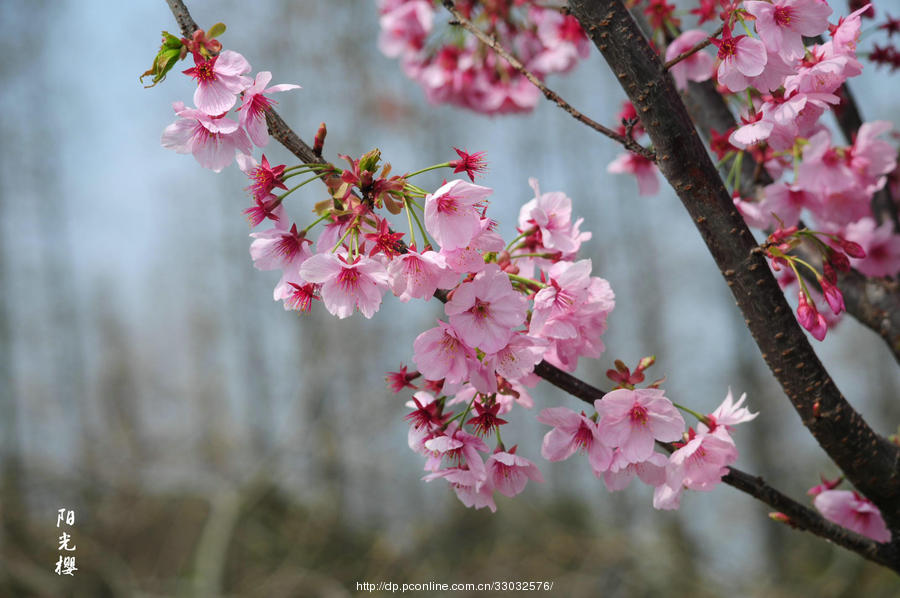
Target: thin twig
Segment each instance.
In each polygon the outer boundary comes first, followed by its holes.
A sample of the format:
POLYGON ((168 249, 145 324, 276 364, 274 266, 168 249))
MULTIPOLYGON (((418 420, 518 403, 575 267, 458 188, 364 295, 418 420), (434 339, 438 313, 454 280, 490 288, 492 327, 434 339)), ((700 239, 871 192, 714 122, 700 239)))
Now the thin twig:
POLYGON ((555 103, 577 120, 604 135, 616 141, 632 152, 638 154, 652 162, 656 162, 656 155, 654 151, 641 145, 631 138, 620 134, 595 121, 577 110, 555 92, 547 87, 540 79, 526 68, 523 63, 505 49, 494 36, 489 35, 477 27, 456 8, 452 0, 443 0, 443 5, 453 15, 455 22, 473 34, 477 39, 490 48, 539 89, 547 99, 555 103))
POLYGON ((699 43, 690 49, 680 54, 664 64, 664 69, 669 70, 673 66, 702 50, 712 44, 712 40, 723 32, 724 28, 723 24, 712 34, 703 41, 699 43))

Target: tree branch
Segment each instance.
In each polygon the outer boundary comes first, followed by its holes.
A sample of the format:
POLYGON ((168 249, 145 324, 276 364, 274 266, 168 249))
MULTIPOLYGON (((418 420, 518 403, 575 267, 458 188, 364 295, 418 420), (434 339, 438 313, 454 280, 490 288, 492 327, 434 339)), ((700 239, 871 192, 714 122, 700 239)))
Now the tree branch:
POLYGON ((797 322, 765 260, 721 180, 664 66, 620 0, 570 0, 569 7, 605 58, 636 109, 656 149, 659 168, 671 184, 696 225, 733 294, 760 351, 807 428, 858 490, 870 498, 880 509, 896 537, 900 531, 900 449, 874 432, 846 400, 819 360, 797 322))
MULTIPOLYGON (((900 284, 883 278, 867 277, 854 269, 847 273, 839 273, 838 285, 844 296, 847 312, 865 326, 871 329, 884 339, 897 361, 900 362, 900 284)), ((723 133, 736 125, 735 119, 724 100, 710 80, 702 83, 690 83, 687 91, 682 95, 689 114, 705 137, 709 138, 711 128, 723 133)), ((742 166, 741 193, 746 197, 755 197, 758 186, 771 185, 772 181, 765 169, 761 169, 749 153, 745 153, 742 166)))
MULTIPOLYGON (((787 516, 789 526, 806 531, 830 541, 867 559, 887 567, 900 573, 900 554, 898 554, 898 544, 881 544, 835 524, 827 520, 818 512, 792 499, 767 483, 761 477, 752 475, 730 466, 729 473, 722 478, 723 482, 751 496, 787 516)), ((594 400, 603 398, 605 392, 545 362, 541 362, 535 369, 536 374, 556 387, 589 404, 593 404, 594 400)), ((670 452, 676 447, 663 443, 664 448, 670 452)))
MULTIPOLYGON (((877 543, 827 521, 820 514, 788 497, 766 483, 762 478, 753 476, 735 468, 729 468, 729 473, 723 477, 723 482, 754 497, 788 516, 790 525, 808 531, 831 541, 868 559, 899 571, 896 545, 886 545, 877 543)), ((589 404, 605 395, 604 391, 542 360, 534 369, 536 374, 556 387, 589 404)), ((305 162, 323 162, 271 107, 267 112, 267 121, 271 135, 296 156, 305 162)), ((185 37, 189 37, 197 27, 182 0, 166 0, 185 37)), ((434 295, 443 302, 447 301, 446 292, 438 291, 434 295)))
POLYGON ((654 151, 644 147, 629 136, 623 136, 588 117, 573 107, 556 93, 550 89, 536 76, 532 73, 514 56, 501 46, 494 36, 490 36, 477 27, 459 11, 456 8, 452 0, 443 0, 443 5, 454 17, 458 24, 473 34, 477 39, 490 48, 516 70, 525 77, 542 92, 547 99, 555 103, 580 122, 621 144, 630 151, 640 155, 649 160, 656 162, 656 157, 654 151))

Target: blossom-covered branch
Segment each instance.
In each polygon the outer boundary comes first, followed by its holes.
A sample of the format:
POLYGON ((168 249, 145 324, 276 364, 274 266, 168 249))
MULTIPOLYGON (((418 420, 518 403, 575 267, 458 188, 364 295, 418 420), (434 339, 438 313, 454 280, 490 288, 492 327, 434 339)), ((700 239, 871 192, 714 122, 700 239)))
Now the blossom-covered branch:
POLYGON ((719 176, 664 66, 620 0, 572 0, 569 7, 605 58, 639 113, 657 152, 659 167, 671 184, 694 221, 733 294, 762 353, 807 428, 855 486, 880 507, 892 529, 900 529, 900 449, 874 432, 842 395, 805 337, 742 217, 719 176))
MULTIPOLYGON (((723 482, 753 497, 774 509, 781 515, 780 520, 798 529, 809 532, 833 542, 868 559, 900 572, 900 554, 896 545, 879 543, 848 530, 827 520, 816 511, 794 500, 767 483, 761 477, 752 475, 729 465, 728 474, 721 478, 723 482)), ((589 404, 605 396, 607 393, 546 362, 542 362, 535 367, 535 373, 556 387, 589 404)), ((663 444, 670 453, 675 448, 669 444, 663 444)))
MULTIPOLYGON (((847 312, 861 323, 881 336, 896 359, 900 362, 900 286, 894 281, 878 277, 867 277, 855 269, 838 273, 838 285, 843 294, 847 312)), ((701 82, 690 82, 682 96, 686 107, 693 121, 708 140, 714 133, 732 130, 738 126, 733 115, 713 82, 708 80, 701 82)), ((773 180, 762 166, 756 162, 752 155, 745 155, 742 162, 741 195, 748 197, 756 197, 757 189, 772 184, 773 180)), ((809 275, 809 271, 803 270, 804 275, 809 275)))
POLYGON ((653 150, 644 147, 638 143, 630 136, 620 134, 588 117, 573 107, 555 92, 547 87, 540 79, 528 70, 523 63, 500 45, 496 38, 485 33, 477 27, 458 10, 452 0, 443 0, 443 4, 461 26, 470 32, 484 44, 489 47, 525 77, 544 94, 547 99, 555 103, 577 120, 598 132, 621 144, 627 149, 651 161, 655 161, 655 154, 653 150))
MULTIPOLYGON (((595 474, 611 490, 623 489, 635 475, 655 487, 654 507, 677 508, 683 490, 710 490, 723 479, 780 510, 780 519, 828 538, 875 561, 895 567, 890 545, 881 546, 836 526, 753 477, 727 467, 738 455, 730 434, 732 426, 756 417, 729 396, 713 414, 703 416, 669 401, 655 382, 646 389, 634 389, 653 359, 644 359, 633 374, 619 361, 609 375, 620 386, 607 395, 566 372, 575 370, 579 356, 598 357, 604 348, 600 338, 615 300, 607 281, 591 275, 591 260, 574 261, 579 244, 591 236, 571 220, 571 200, 560 192, 542 193, 532 179, 535 196, 520 212, 519 235, 505 248, 485 210, 491 189, 454 179, 431 194, 407 181, 427 170, 449 167, 473 177, 485 166, 479 155, 458 151, 460 159, 389 178, 389 164, 377 175, 381 152, 371 151, 341 170, 321 158, 322 126, 311 149, 272 110, 265 94, 299 87, 285 84, 267 87, 272 75, 264 70, 251 80, 246 59, 199 32, 183 4, 168 0, 187 38, 181 42, 194 53, 195 67, 184 71, 198 80, 194 110, 176 101, 178 120, 164 131, 163 146, 194 155, 200 164, 218 172, 235 158, 250 178, 255 204, 249 211, 252 227, 271 219, 275 228, 252 234, 251 255, 258 269, 284 271, 274 296, 288 309, 308 311, 314 298, 340 319, 358 310, 368 319, 380 308, 382 294, 389 288, 402 301, 434 295, 444 302, 449 321, 420 334, 414 346, 418 372, 397 371, 388 378, 397 392, 422 375, 426 383, 410 405, 410 447, 428 457, 426 480, 445 478, 467 506, 494 508, 493 491, 510 496, 521 492, 528 480, 544 481, 536 466, 500 441, 501 417, 514 404, 531 406, 526 388, 534 384, 532 372, 596 407, 591 417, 562 408, 545 409, 537 419, 554 427, 545 437, 542 454, 551 461, 566 459, 581 447, 588 454, 595 474), (299 187, 323 177, 333 199, 318 206, 319 219, 301 230, 287 219, 281 201, 299 187), (296 166, 271 166, 263 154, 260 165, 250 156, 251 142, 262 148, 269 140, 261 123, 304 163, 296 166), (375 209, 407 213, 412 241, 408 247, 375 209), (316 243, 307 238, 307 232, 324 220, 330 221, 316 243), (694 415, 700 422, 686 433, 680 409, 694 415), (673 444, 670 459, 654 451, 653 441, 673 444), (240 126, 225 116, 240 96, 240 126), (300 174, 315 175, 289 190, 284 181, 300 174), (490 449, 481 438, 496 434, 497 448, 483 461, 490 449), (423 241, 418 250, 411 219, 415 219, 423 241), (457 413, 444 409, 456 403, 466 407, 457 413), (271 193, 275 187, 287 190, 280 197, 271 193), (433 251, 429 236, 441 247, 433 251)), ((869 536, 881 541, 884 524, 869 536)), ((831 504, 839 505, 840 496, 831 493, 831 504)))

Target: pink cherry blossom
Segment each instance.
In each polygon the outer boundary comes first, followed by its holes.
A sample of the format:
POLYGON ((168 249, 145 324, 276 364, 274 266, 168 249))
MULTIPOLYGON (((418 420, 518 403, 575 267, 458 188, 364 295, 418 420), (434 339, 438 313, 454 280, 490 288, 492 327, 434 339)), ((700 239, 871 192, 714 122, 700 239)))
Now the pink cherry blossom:
POLYGON ((446 264, 453 272, 461 274, 478 273, 484 270, 485 266, 484 257, 484 252, 498 252, 504 249, 505 244, 502 237, 493 230, 496 223, 488 218, 481 218, 479 222, 479 230, 465 247, 453 249, 441 248, 440 253, 446 264))
POLYGON ((438 327, 430 329, 420 334, 414 341, 414 353, 413 360, 424 377, 429 380, 444 380, 452 384, 464 382, 468 378, 469 368, 469 362, 475 360, 475 352, 461 340, 459 333, 451 326, 438 320, 438 327))
POLYGON ((535 365, 541 361, 547 342, 541 339, 537 339, 527 335, 523 332, 516 332, 511 338, 506 346, 495 353, 486 357, 484 361, 499 374, 509 380, 516 380, 522 378, 534 370, 535 365))
POLYGON ((657 487, 663 485, 666 479, 666 466, 669 459, 661 453, 653 452, 647 460, 636 462, 629 462, 623 455, 621 449, 616 449, 611 466, 607 471, 603 472, 603 480, 605 485, 610 492, 622 490, 628 486, 636 474, 642 482, 650 486, 657 487))
POLYGON ((489 353, 493 353, 505 347, 515 329, 524 323, 527 308, 525 298, 513 289, 508 276, 494 264, 490 264, 473 281, 464 283, 455 289, 451 298, 445 305, 445 311, 449 317, 450 323, 468 345, 489 353))
POLYGON ((381 31, 378 42, 378 46, 382 53, 389 57, 395 57, 409 55, 414 55, 424 47, 425 39, 433 27, 434 9, 430 3, 424 0, 413 0, 408 2, 392 3, 381 7, 382 14, 379 19, 381 31))
POLYGON ((173 107, 179 119, 164 130, 161 141, 163 146, 182 154, 192 154, 201 166, 219 172, 234 160, 236 151, 249 154, 252 148, 249 138, 236 122, 225 117, 213 117, 200 110, 186 108, 182 102, 174 102, 173 107))
POLYGON ((243 76, 251 70, 250 65, 243 56, 236 52, 230 50, 226 50, 215 56, 205 60, 198 54, 194 54, 195 66, 182 72, 197 79, 198 87, 194 95, 194 104, 202 111, 211 116, 222 115, 231 109, 236 102, 238 94, 244 90, 250 84, 250 80, 243 76))
POLYGON ((727 428, 744 422, 751 421, 757 417, 759 413, 751 413, 748 408, 743 406, 746 397, 746 393, 742 394, 736 403, 734 401, 730 387, 726 396, 722 404, 713 411, 713 413, 707 416, 710 421, 709 429, 713 430, 718 426, 724 426, 727 428))
POLYGON ((241 106, 240 124, 246 130, 254 144, 261 148, 268 144, 269 138, 266 125, 265 112, 274 102, 264 95, 294 89, 300 89, 300 85, 290 84, 279 84, 266 88, 272 77, 271 71, 260 71, 253 82, 244 92, 241 106))
POLYGON ((635 463, 647 460, 653 453, 655 441, 671 442, 681 438, 685 425, 683 418, 661 389, 648 388, 635 390, 623 389, 614 390, 594 402, 596 410, 600 414, 599 431, 602 442, 610 447, 619 447, 623 459, 635 463))
POLYGON ((433 251, 425 251, 420 254, 411 248, 407 253, 397 256, 389 262, 387 269, 393 293, 403 302, 407 302, 413 298, 428 300, 432 297, 437 288, 448 289, 453 287, 459 279, 459 275, 448 268, 444 257, 433 251))
POLYGON ((653 195, 659 192, 658 170, 655 164, 647 158, 629 151, 620 155, 606 167, 608 172, 618 174, 631 174, 636 177, 638 185, 638 191, 640 195, 653 195))
POLYGON ((779 221, 787 228, 798 224, 801 212, 805 206, 815 206, 818 198, 813 194, 804 190, 798 186, 785 183, 774 183, 765 187, 763 198, 760 202, 748 202, 738 197, 733 201, 749 225, 763 230, 780 226, 779 221))
POLYGON ((546 408, 538 415, 537 421, 555 427, 544 436, 541 453, 544 458, 550 461, 559 461, 567 459, 579 450, 587 453, 591 465, 594 472, 599 474, 608 469, 612 460, 612 451, 601 441, 597 424, 585 415, 577 413, 565 407, 546 408))
POLYGON ((533 58, 528 63, 530 70, 546 73, 567 72, 581 59, 587 58, 589 54, 590 44, 589 40, 575 17, 563 14, 558 10, 532 6, 529 11, 529 18, 537 27, 537 37, 544 48, 533 58))
POLYGON ((572 314, 571 320, 576 326, 576 335, 571 338, 549 338, 550 344, 544 356, 545 360, 566 371, 575 371, 580 356, 598 358, 606 348, 600 338, 605 331, 607 317, 614 306, 614 294, 608 282, 601 278, 592 276, 586 300, 579 304, 572 314))
POLYGON ((884 543, 891 541, 891 534, 886 525, 878 508, 869 500, 853 491, 841 490, 824 490, 815 497, 813 503, 826 519, 876 541, 884 543))
POLYGON ((588 259, 575 262, 560 261, 553 265, 546 274, 550 283, 535 294, 533 312, 529 327, 529 333, 534 336, 560 339, 573 338, 578 334, 576 314, 580 306, 587 301, 591 282, 592 261, 588 259))
MULTIPOLYGON (((454 422, 447 427, 443 432, 435 434, 425 442, 425 448, 431 453, 429 461, 425 464, 425 469, 431 471, 438 471, 445 461, 454 466, 466 466, 471 470, 481 475, 486 471, 485 465, 480 453, 487 453, 490 449, 482 439, 463 430, 454 422)), ((486 481, 482 477, 479 483, 486 481)))
POLYGON ((491 485, 495 490, 508 497, 512 497, 522 492, 529 479, 543 484, 544 479, 541 473, 533 462, 512 452, 496 451, 487 460, 486 467, 491 485))
POLYGON ((778 53, 789 58, 801 58, 805 52, 802 36, 813 37, 822 33, 828 28, 828 17, 833 11, 826 3, 817 0, 775 0, 771 3, 760 1, 745 1, 742 6, 751 14, 756 17, 755 28, 766 47, 774 53, 778 53))
POLYGON ((694 491, 711 491, 728 471, 727 466, 737 460, 738 454, 733 442, 727 434, 724 427, 719 427, 715 434, 701 432, 693 433, 689 441, 671 455, 667 468, 666 485, 672 488, 683 486, 694 491))
MULTIPOLYGON (((670 67, 669 71, 672 75, 679 90, 685 90, 688 86, 687 81, 703 82, 711 78, 714 68, 714 58, 701 50, 670 67)), ((666 50, 665 58, 667 62, 672 60, 681 54, 691 49, 699 43, 707 39, 708 35, 705 31, 698 29, 685 31, 669 44, 666 50)))
POLYGON ((832 36, 831 44, 833 53, 855 56, 857 44, 859 40, 861 29, 861 16, 869 10, 871 5, 867 5, 840 19, 836 28, 831 32, 832 36))
POLYGON ((846 239, 859 244, 865 252, 866 257, 861 259, 851 258, 850 260, 854 267, 867 276, 892 276, 900 272, 900 236, 896 235, 890 222, 885 222, 879 226, 872 217, 867 217, 847 225, 842 236, 846 239))
POLYGON ((251 179, 252 183, 247 189, 258 202, 265 200, 276 187, 287 191, 288 187, 284 184, 284 178, 285 165, 271 166, 265 154, 262 155, 261 163, 257 163, 255 159, 250 155, 239 153, 236 158, 239 168, 251 179))
POLYGON ((762 73, 766 65, 768 57, 765 46, 761 41, 744 35, 733 37, 730 28, 726 27, 723 31, 721 39, 712 41, 717 46, 720 63, 717 72, 718 81, 732 92, 739 92, 747 88, 749 84, 748 77, 755 77, 762 73))
POLYGON ((850 150, 850 169, 860 176, 864 184, 873 192, 883 187, 886 181, 886 175, 893 171, 897 166, 896 149, 889 143, 877 137, 888 132, 892 127, 892 123, 885 121, 876 121, 862 124, 859 129, 855 140, 850 150))
POLYGON ((290 229, 286 229, 286 225, 280 219, 273 228, 249 234, 254 240, 250 246, 250 253, 256 269, 263 270, 285 269, 292 266, 298 267, 308 258, 312 255, 308 247, 311 241, 305 238, 305 234, 298 231, 296 224, 292 225, 290 229))
POLYGON ((332 253, 319 253, 304 261, 300 269, 300 274, 306 281, 321 284, 321 297, 326 308, 331 313, 341 319, 347 318, 357 309, 367 318, 371 318, 380 307, 383 293, 388 287, 388 277, 383 265, 378 261, 361 255, 349 262, 342 256, 332 253))
POLYGON ((496 512, 496 505, 493 499, 493 489, 485 473, 480 473, 464 468, 451 468, 434 472, 423 477, 424 481, 431 481, 440 478, 447 480, 453 488, 460 501, 467 507, 478 509, 488 507, 492 512, 496 512))
POLYGON ((555 192, 541 193, 537 179, 529 178, 529 184, 535 192, 535 198, 524 204, 520 210, 519 219, 519 228, 524 231, 535 227, 539 229, 543 246, 547 249, 561 252, 564 256, 577 252, 584 238, 578 231, 581 219, 573 225, 571 218, 572 212, 572 200, 562 192, 555 192))
POLYGON ((428 233, 432 235, 441 247, 449 250, 466 247, 475 235, 481 231, 481 216, 479 208, 487 197, 494 191, 489 188, 473 184, 460 180, 454 180, 443 185, 433 194, 426 195, 424 212, 425 224, 428 233))

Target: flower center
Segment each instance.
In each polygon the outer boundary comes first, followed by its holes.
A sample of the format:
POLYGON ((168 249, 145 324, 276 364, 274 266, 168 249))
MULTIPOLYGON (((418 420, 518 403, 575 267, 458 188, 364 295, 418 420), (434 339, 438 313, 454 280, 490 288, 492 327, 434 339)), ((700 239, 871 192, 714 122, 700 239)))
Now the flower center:
POLYGON ((441 197, 437 201, 437 209, 439 213, 456 213, 458 210, 458 204, 456 198, 446 195, 441 197))
POLYGON ((574 437, 575 443, 581 450, 589 450, 593 443, 594 438, 592 433, 588 426, 583 422, 582 422, 574 437))
POLYGON ((775 8, 774 15, 774 20, 776 24, 782 27, 786 27, 790 25, 791 21, 791 8, 787 6, 781 6, 775 8))
POLYGON ((345 293, 355 289, 358 285, 359 274, 355 268, 344 268, 337 276, 338 283, 340 284, 345 293))
POLYGON ((738 38, 723 38, 718 46, 718 58, 724 60, 736 54, 736 49, 738 38))
POLYGON ((489 315, 489 309, 490 303, 484 302, 480 299, 476 299, 474 305, 469 311, 478 319, 482 320, 486 319, 489 315))
POLYGON ((636 425, 645 426, 648 422, 648 412, 646 408, 639 404, 635 404, 631 409, 629 413, 629 417, 632 425, 636 425))
POLYGON ((213 68, 213 60, 208 60, 196 65, 194 75, 199 82, 213 81, 216 77, 213 68))

